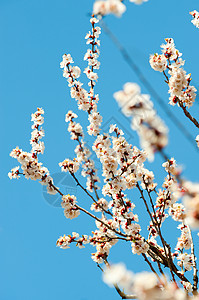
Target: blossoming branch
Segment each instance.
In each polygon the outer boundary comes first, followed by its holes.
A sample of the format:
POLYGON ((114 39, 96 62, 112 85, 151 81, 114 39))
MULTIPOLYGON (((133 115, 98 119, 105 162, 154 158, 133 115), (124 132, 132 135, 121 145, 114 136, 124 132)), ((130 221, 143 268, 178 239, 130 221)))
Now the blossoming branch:
MULTIPOLYGON (((80 68, 73 65, 73 60, 70 54, 64 54, 60 66, 63 70, 63 75, 67 80, 72 98, 76 100, 78 109, 83 111, 87 114, 88 120, 87 130, 79 123, 75 121, 78 117, 71 109, 67 113, 65 119, 68 124, 68 131, 72 140, 76 141, 75 155, 74 159, 65 158, 59 165, 62 172, 68 172, 81 190, 85 197, 90 203, 90 210, 84 207, 85 202, 73 195, 65 195, 54 183, 47 168, 39 161, 38 156, 44 152, 44 143, 40 141, 44 134, 42 127, 44 110, 40 108, 32 115, 33 124, 30 143, 31 147, 30 153, 16 147, 10 154, 21 166, 14 167, 8 175, 12 179, 19 178, 21 174, 27 179, 37 180, 47 188, 47 192, 51 194, 59 193, 62 198, 62 205, 66 219, 76 219, 82 212, 93 221, 93 229, 91 233, 80 233, 73 232, 59 237, 56 245, 64 250, 74 244, 80 248, 90 245, 95 248, 95 252, 91 254, 92 259, 103 272, 103 278, 106 283, 114 287, 122 299, 165 299, 183 300, 193 298, 197 299, 198 280, 195 249, 191 228, 199 228, 199 184, 184 179, 181 171, 174 158, 167 158, 163 152, 168 142, 167 127, 157 114, 149 95, 142 94, 139 86, 134 83, 126 83, 121 91, 115 93, 114 97, 122 108, 123 113, 132 118, 132 128, 138 132, 143 150, 128 143, 122 130, 115 124, 111 124, 108 133, 101 129, 102 119, 97 106, 99 95, 95 93, 95 87, 98 77, 96 70, 100 69, 99 53, 101 27, 97 26, 99 20, 95 15, 90 19, 91 29, 86 36, 86 42, 89 47, 83 59, 89 63, 84 71, 88 81, 88 90, 84 88, 82 83, 79 79, 81 74, 80 68), (137 274, 128 271, 123 264, 109 265, 110 249, 120 242, 128 246, 133 255, 140 255, 151 271, 137 274), (145 163, 147 159, 152 160, 156 151, 162 152, 165 160, 162 166, 167 174, 159 189, 155 179, 155 175, 151 170, 147 169, 145 163), (174 245, 165 238, 164 223, 166 219, 174 221, 175 226, 180 232, 174 245), (145 214, 138 216, 135 204, 132 200, 136 194, 145 207, 145 214), (148 218, 147 235, 142 234, 139 218, 148 218), (96 156, 102 167, 102 173, 99 174, 94 162, 91 158, 91 153, 96 156), (85 141, 85 134, 93 136, 94 140, 91 151, 85 141), (81 177, 87 178, 85 187, 81 181, 81 177), (81 176, 77 174, 77 170, 81 170, 81 176)), ((150 63, 153 69, 163 73, 169 86, 170 104, 182 106, 184 113, 194 103, 196 88, 190 85, 191 77, 183 69, 184 62, 172 39, 166 39, 166 44, 162 45, 163 55, 154 54, 150 58, 150 63)), ((123 1, 116 0, 96 1, 94 7, 94 12, 100 16, 110 13, 121 15, 125 9, 123 1)), ((146 1, 130 1, 139 4, 146 1)))

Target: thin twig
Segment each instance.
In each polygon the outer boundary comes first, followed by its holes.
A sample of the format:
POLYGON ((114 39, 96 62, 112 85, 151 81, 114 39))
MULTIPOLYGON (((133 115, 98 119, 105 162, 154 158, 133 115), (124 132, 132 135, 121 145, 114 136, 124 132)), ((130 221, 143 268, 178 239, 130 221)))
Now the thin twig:
POLYGON ((94 201, 92 202, 95 202, 100 208, 101 209, 106 213, 112 216, 114 215, 110 212, 111 211, 106 210, 99 204, 97 202, 94 198, 86 189, 87 188, 84 188, 75 175, 75 174, 69 171, 72 177, 73 177, 77 184, 77 186, 80 186, 83 191, 94 201))
POLYGON ((142 255, 144 258, 144 259, 147 263, 152 271, 156 276, 159 282, 162 283, 162 281, 157 273, 153 267, 151 263, 148 259, 144 253, 142 253, 142 255))
POLYGON ((190 121, 198 128, 199 128, 199 124, 197 120, 190 114, 186 108, 187 107, 183 105, 182 101, 178 100, 180 99, 176 97, 177 99, 177 101, 179 105, 182 109, 186 117, 189 118, 190 121))
MULTIPOLYGON (((82 211, 94 219, 102 224, 110 230, 114 232, 119 235, 123 236, 124 237, 128 237, 127 235, 122 233, 123 232, 118 231, 113 228, 97 217, 85 209, 76 204, 74 206, 78 209, 82 211)), ((61 196, 65 196, 64 195, 55 185, 51 183, 51 185, 61 196)))
POLYGON ((94 215, 90 213, 90 212, 83 208, 75 204, 75 207, 78 209, 82 211, 94 219, 102 224, 110 230, 114 232, 119 235, 124 236, 122 237, 127 237, 127 235, 126 235, 121 232, 116 230, 110 226, 100 219, 94 215))
POLYGON ((198 271, 196 262, 196 258, 195 253, 193 240, 192 233, 190 227, 187 225, 186 225, 188 229, 190 235, 191 241, 191 252, 193 259, 193 293, 196 294, 197 294, 198 276, 197 273, 198 271))
MULTIPOLYGON (((153 251, 161 260, 162 261, 158 261, 166 267, 169 267, 167 258, 154 246, 149 243, 150 251, 148 251, 148 253, 151 257, 150 252, 151 251, 153 251)), ((182 281, 189 282, 189 281, 177 268, 173 262, 174 261, 169 262, 171 263, 171 267, 173 272, 174 272, 176 276, 180 278, 182 281)), ((152 257, 153 259, 153 256, 152 257)))
MULTIPOLYGON (((100 198, 98 195, 96 185, 95 187, 95 183, 94 181, 92 172, 95 170, 91 169, 91 171, 89 175, 90 175, 91 180, 95 193, 97 200, 101 199, 100 198)), ((77 136, 77 140, 79 144, 80 148, 80 152, 81 150, 83 154, 83 146, 79 138, 79 136, 77 136)), ((89 158, 86 159, 88 160, 84 160, 85 163, 89 163, 91 162, 89 158)))
POLYGON ((171 260, 172 261, 167 252, 166 245, 166 243, 161 233, 161 231, 158 223, 156 218, 156 214, 155 216, 154 214, 155 222, 148 207, 147 201, 146 200, 143 194, 143 192, 138 183, 137 182, 137 186, 140 192, 141 196, 141 198, 142 198, 144 202, 148 213, 154 226, 157 230, 159 235, 164 249, 165 255, 167 259, 168 264, 172 278, 172 279, 175 283, 175 278, 173 272, 171 264, 171 260))
MULTIPOLYGON (((112 228, 107 224, 83 208, 77 205, 75 205, 77 209, 81 210, 82 211, 88 215, 102 224, 110 230, 123 237, 127 238, 131 238, 131 237, 121 232, 119 232, 113 228, 112 228)), ((154 246, 149 243, 148 242, 150 250, 149 249, 148 254, 154 258, 153 254, 150 253, 150 251, 159 257, 162 260, 160 261, 165 267, 169 267, 169 265, 166 257, 154 246)), ((189 281, 183 274, 182 275, 176 267, 172 261, 171 263, 171 267, 173 272, 182 280, 186 282, 190 282, 189 281)), ((53 184, 51 184, 54 189, 62 196, 64 196, 64 194, 53 184)))

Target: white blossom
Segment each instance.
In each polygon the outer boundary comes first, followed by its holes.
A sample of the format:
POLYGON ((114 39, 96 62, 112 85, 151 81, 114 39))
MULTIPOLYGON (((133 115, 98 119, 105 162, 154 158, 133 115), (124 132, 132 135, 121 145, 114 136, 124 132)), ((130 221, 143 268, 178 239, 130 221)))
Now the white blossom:
POLYGON ((193 16, 194 19, 191 21, 198 29, 199 27, 199 12, 195 10, 189 13, 193 16))
POLYGON ((117 16, 117 17, 121 17, 122 15, 126 10, 126 6, 119 0, 107 0, 103 1, 96 1, 93 6, 93 13, 97 15, 102 15, 113 14, 117 16))
POLYGON ((156 52, 155 54, 150 56, 150 60, 149 61, 152 68, 156 71, 164 72, 162 71, 166 70, 167 66, 167 61, 164 55, 162 54, 163 55, 158 55, 156 52))

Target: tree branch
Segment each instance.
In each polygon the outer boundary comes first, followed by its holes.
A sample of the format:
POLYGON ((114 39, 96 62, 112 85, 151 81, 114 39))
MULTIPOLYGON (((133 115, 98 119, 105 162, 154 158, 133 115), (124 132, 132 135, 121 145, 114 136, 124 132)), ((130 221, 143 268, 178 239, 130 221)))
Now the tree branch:
POLYGON ((188 111, 186 108, 187 107, 183 105, 182 101, 178 100, 180 99, 176 97, 177 101, 179 105, 182 109, 186 117, 189 118, 190 121, 198 128, 199 128, 199 124, 197 120, 193 117, 192 116, 188 111))

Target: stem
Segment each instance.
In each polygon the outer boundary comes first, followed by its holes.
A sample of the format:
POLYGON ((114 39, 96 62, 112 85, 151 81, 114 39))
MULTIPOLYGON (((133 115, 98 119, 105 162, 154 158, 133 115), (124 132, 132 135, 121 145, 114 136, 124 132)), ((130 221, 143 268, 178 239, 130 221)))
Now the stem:
POLYGON ((169 83, 169 79, 164 70, 163 69, 163 73, 166 78, 166 83, 169 83))
MULTIPOLYGON (((121 237, 111 237, 107 236, 105 237, 108 239, 104 240, 105 239, 99 240, 95 238, 92 238, 91 240, 92 244, 93 242, 98 243, 106 243, 111 241, 112 240, 123 240, 127 242, 130 241, 129 239, 121 237)), ((70 242, 72 243, 80 243, 82 242, 75 239, 70 242)))
POLYGON ((128 166, 124 169, 122 171, 120 175, 121 177, 128 169, 136 160, 136 159, 140 157, 140 154, 138 154, 128 166))
MULTIPOLYGON (((75 176, 74 173, 71 173, 71 174, 77 183, 77 185, 79 185, 92 199, 100 208, 101 209, 106 213, 111 215, 112 217, 112 213, 110 211, 106 211, 100 204, 99 205, 92 195, 88 193, 86 189, 84 189, 84 187, 80 184, 78 180, 75 176)), ((91 173, 95 171, 92 169, 90 169, 90 175, 89 173, 93 186, 93 187, 97 200, 100 200, 100 198, 97 192, 97 187, 96 189, 95 183, 93 179, 93 174, 91 173)), ((83 154, 83 150, 84 150, 81 142, 79 138, 79 135, 77 138, 78 144, 79 142, 80 149, 82 152, 83 154)), ((90 159, 86 159, 86 160, 83 161, 86 162, 90 163, 90 159)))
POLYGON ((162 281, 157 273, 153 267, 151 263, 148 259, 145 254, 142 253, 142 255, 144 258, 144 259, 147 263, 152 271, 156 276, 159 282, 162 284, 162 281))
MULTIPOLYGON (((97 217, 91 213, 89 212, 85 209, 77 205, 75 205, 76 208, 82 211, 91 217, 105 226, 110 230, 114 232, 119 235, 123 236, 124 237, 128 237, 127 235, 123 234, 124 233, 118 231, 113 228, 97 217)), ((64 195, 56 186, 53 185, 55 184, 51 184, 51 185, 61 196, 65 196, 64 195)))
POLYGON ((144 199, 143 191, 140 187, 138 183, 136 184, 138 185, 136 185, 140 192, 141 196, 141 197, 143 200, 146 207, 147 211, 154 226, 155 228, 156 226, 156 224, 155 224, 152 216, 147 203, 145 197, 144 199))
POLYGON ((113 228, 97 217, 85 209, 75 204, 75 207, 78 209, 82 211, 91 217, 105 226, 110 230, 114 232, 119 235, 124 236, 122 237, 127 237, 127 235, 126 235, 121 232, 119 232, 113 228))
POLYGON ((69 171, 72 177, 73 177, 77 184, 77 186, 80 186, 85 193, 97 204, 98 204, 98 205, 100 208, 101 209, 106 213, 112 216, 114 215, 109 211, 105 210, 101 205, 99 205, 92 195, 83 187, 77 178, 74 174, 75 173, 73 173, 69 171))
POLYGON ((170 254, 169 257, 167 251, 166 247, 166 244, 164 239, 161 233, 161 231, 158 223, 156 217, 156 215, 154 215, 155 219, 155 223, 154 220, 149 209, 146 201, 144 197, 143 192, 140 187, 138 183, 137 182, 137 186, 141 194, 141 198, 142 198, 145 204, 147 211, 149 214, 152 222, 154 226, 157 230, 161 240, 164 250, 164 251, 168 264, 172 278, 172 279, 175 283, 175 279, 171 265, 171 261, 172 261, 170 254))
MULTIPOLYGON (((182 101, 176 96, 175 98, 177 101, 177 102, 182 109, 186 117, 189 118, 192 123, 198 128, 199 128, 199 124, 197 120, 187 111, 186 106, 184 106, 182 101)), ((166 79, 166 82, 168 85, 169 81, 168 77, 164 71, 163 72, 163 73, 166 79)))
POLYGON ((177 99, 177 101, 179 105, 182 109, 186 117, 189 118, 190 121, 198 128, 199 128, 199 124, 197 120, 193 117, 192 116, 188 111, 186 108, 186 106, 184 106, 182 101, 178 100, 180 99, 176 97, 177 99))
POLYGON ((165 277, 165 275, 162 269, 159 261, 157 261, 158 267, 159 270, 161 274, 165 277))
MULTIPOLYGON (((154 246, 150 244, 149 245, 150 251, 149 249, 148 253, 154 260, 154 256, 153 253, 161 259, 162 260, 158 262, 161 262, 165 267, 169 267, 168 261, 166 257, 154 246)), ((77 205, 75 207, 87 214, 91 217, 96 220, 102 224, 110 230, 123 237, 126 238, 131 237, 127 235, 126 235, 121 232, 119 232, 116 230, 112 228, 101 220, 89 212, 82 208, 77 205)), ((186 282, 190 282, 189 281, 183 274, 181 274, 174 264, 172 260, 171 263, 171 267, 173 272, 182 280, 186 282)), ((57 187, 52 184, 51 184, 56 191, 62 196, 64 195, 57 187)), ((134 298, 130 298, 131 299, 136 299, 134 298)), ((130 299, 128 298, 126 298, 126 299, 130 299)))
MULTIPOLYGON (((150 244, 149 243, 150 251, 149 252, 148 250, 148 254, 153 258, 154 258, 153 253, 151 256, 150 252, 151 251, 161 259, 161 261, 158 261, 166 267, 169 267, 167 257, 166 257, 154 246, 150 244)), ((182 274, 181 274, 173 262, 172 260, 171 262, 171 266, 172 270, 175 274, 178 277, 183 281, 187 282, 191 282, 182 274)), ((157 259, 156 260, 157 262, 157 259)))

